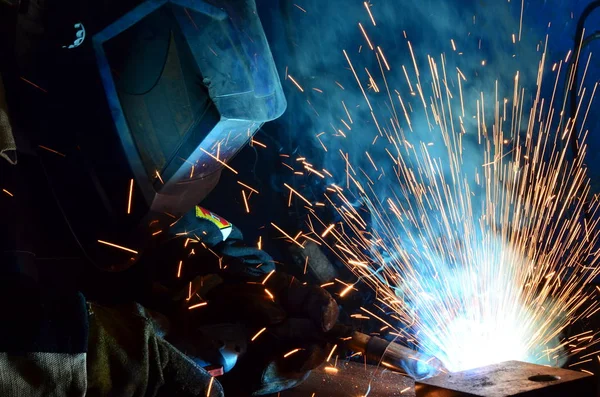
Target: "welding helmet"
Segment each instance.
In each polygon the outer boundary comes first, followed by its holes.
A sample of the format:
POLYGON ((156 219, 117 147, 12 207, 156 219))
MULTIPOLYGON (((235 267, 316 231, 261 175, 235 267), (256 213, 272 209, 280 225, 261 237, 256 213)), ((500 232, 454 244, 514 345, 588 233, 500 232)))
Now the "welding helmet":
POLYGON ((58 52, 60 61, 53 60, 56 78, 48 93, 59 99, 49 105, 61 108, 60 116, 51 115, 55 122, 52 129, 54 150, 61 150, 65 157, 45 155, 45 168, 76 238, 88 257, 102 267, 106 264, 111 268, 123 260, 132 263, 146 246, 204 198, 215 187, 226 164, 252 137, 262 124, 281 115, 287 106, 279 77, 253 0, 150 0, 136 5, 102 26, 95 26, 99 17, 89 15, 89 21, 71 20, 75 35, 73 43, 64 43, 58 52))

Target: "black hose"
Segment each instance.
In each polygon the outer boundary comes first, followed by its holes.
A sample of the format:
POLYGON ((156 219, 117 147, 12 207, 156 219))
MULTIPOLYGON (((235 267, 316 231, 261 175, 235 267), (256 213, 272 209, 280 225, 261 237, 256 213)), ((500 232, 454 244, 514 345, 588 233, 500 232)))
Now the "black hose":
MULTIPOLYGON (((577 124, 575 118, 577 109, 578 74, 579 62, 579 58, 582 50, 595 40, 600 38, 600 31, 597 31, 585 38, 583 37, 585 24, 586 20, 593 11, 600 7, 600 0, 594 0, 585 8, 578 20, 576 31, 573 57, 571 59, 569 69, 571 72, 567 77, 565 84, 565 95, 572 75, 572 83, 569 89, 569 95, 570 117, 572 121, 572 126, 569 135, 570 142, 574 165, 580 159, 581 154, 577 139, 577 124)), ((590 204, 586 203, 584 207, 584 214, 585 220, 589 223, 591 221, 590 204)))
MULTIPOLYGON (((573 125, 570 132, 571 147, 575 162, 580 155, 579 148, 576 138, 577 131, 575 119, 574 119, 577 109, 577 101, 576 97, 578 85, 578 60, 582 49, 594 40, 600 37, 600 32, 596 32, 584 40, 583 36, 584 32, 585 23, 590 14, 596 9, 600 7, 600 0, 594 0, 584 10, 579 18, 576 29, 574 52, 571 63, 573 81, 570 88, 569 93, 570 116, 573 121, 573 125)), ((568 78, 566 83, 568 85, 568 78)))

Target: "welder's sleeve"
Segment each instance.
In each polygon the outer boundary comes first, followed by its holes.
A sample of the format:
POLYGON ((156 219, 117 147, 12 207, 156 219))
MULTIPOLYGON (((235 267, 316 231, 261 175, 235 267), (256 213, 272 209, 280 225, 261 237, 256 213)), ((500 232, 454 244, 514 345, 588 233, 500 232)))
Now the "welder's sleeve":
POLYGON ((1 74, 0 76, 0 156, 12 164, 16 164, 15 150, 16 152, 16 146, 8 113, 8 109, 5 94, 4 86, 1 74))
POLYGON ((86 396, 156 396, 160 397, 175 396, 200 396, 223 397, 221 385, 204 370, 160 336, 160 330, 149 311, 137 304, 110 306, 91 304, 90 327, 87 361, 88 389, 86 396))

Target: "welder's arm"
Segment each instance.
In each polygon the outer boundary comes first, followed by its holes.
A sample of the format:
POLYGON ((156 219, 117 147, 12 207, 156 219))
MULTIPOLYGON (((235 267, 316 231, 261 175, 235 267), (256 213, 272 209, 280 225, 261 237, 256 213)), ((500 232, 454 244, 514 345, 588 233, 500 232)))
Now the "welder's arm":
POLYGON ((8 113, 8 108, 5 96, 3 80, 0 73, 0 157, 1 157, 13 164, 17 161, 14 153, 16 149, 15 141, 12 133, 12 129, 8 113))
POLYGON ((204 370, 198 366, 185 355, 162 338, 160 329, 152 314, 140 305, 131 303, 126 305, 108 306, 90 304, 90 326, 87 358, 88 396, 98 396, 117 395, 122 396, 145 395, 153 395, 161 397, 174 396, 202 396, 223 397, 221 385, 204 370))

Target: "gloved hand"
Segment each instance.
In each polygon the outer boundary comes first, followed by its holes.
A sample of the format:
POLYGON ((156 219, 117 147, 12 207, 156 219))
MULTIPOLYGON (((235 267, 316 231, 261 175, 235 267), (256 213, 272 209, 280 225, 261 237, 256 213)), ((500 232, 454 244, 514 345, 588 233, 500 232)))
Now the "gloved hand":
MULTIPOLYGON (((233 369, 220 378, 226 394, 264 395, 281 391, 295 386, 306 379, 310 371, 324 362, 331 349, 324 334, 336 324, 338 316, 338 305, 327 291, 317 286, 304 285, 292 276, 279 272, 274 272, 268 277, 254 278, 228 273, 197 278, 193 283, 193 297, 197 292, 208 304, 193 310, 184 310, 183 317, 176 321, 178 331, 174 331, 171 342, 185 353, 192 356, 202 354, 202 348, 194 350, 194 346, 206 346, 213 342, 203 340, 198 330, 210 324, 230 324, 241 329, 247 349, 233 369)), ((188 307, 198 300, 184 301, 188 307)))

